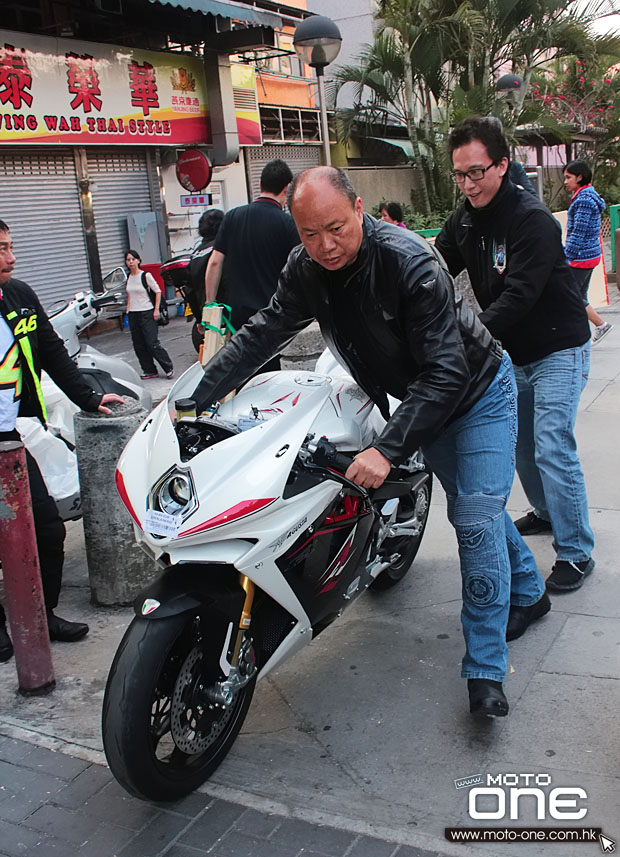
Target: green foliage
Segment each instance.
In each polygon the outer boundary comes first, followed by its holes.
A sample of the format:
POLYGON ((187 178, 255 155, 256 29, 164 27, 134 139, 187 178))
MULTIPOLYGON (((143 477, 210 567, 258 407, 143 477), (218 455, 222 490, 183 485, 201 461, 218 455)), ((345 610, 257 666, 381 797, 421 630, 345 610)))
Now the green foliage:
MULTIPOLYGON (((403 210, 403 221, 409 230, 436 229, 442 228, 452 209, 438 210, 426 215, 414 210, 411 205, 404 203, 400 203, 403 210)), ((375 219, 380 219, 380 208, 382 203, 390 200, 381 199, 381 203, 374 206, 370 212, 375 219)))
MULTIPOLYGON (((586 156, 594 168, 597 183, 614 202, 620 194, 617 165, 620 161, 620 75, 612 75, 612 84, 606 82, 605 71, 620 59, 620 34, 595 35, 591 24, 614 11, 609 0, 590 0, 586 3, 567 0, 378 0, 377 33, 373 44, 365 47, 358 64, 340 67, 328 92, 334 105, 342 86, 353 87, 353 107, 338 110, 342 137, 347 140, 351 135, 388 136, 390 126, 406 126, 415 156, 420 190, 412 201, 409 217, 422 213, 412 224, 426 223, 431 212, 449 210, 459 197, 450 179, 444 144, 449 128, 471 114, 494 115, 501 119, 510 143, 516 145, 515 129, 524 125, 552 133, 558 140, 569 143, 576 131, 592 126, 603 130, 585 150, 575 149, 575 156, 586 156), (500 98, 495 88, 496 79, 510 68, 525 80, 521 89, 500 98), (575 105, 560 97, 573 86, 575 105), (585 67, 592 75, 580 74, 585 67)), ((549 198, 550 205, 559 205, 562 201, 549 198)))

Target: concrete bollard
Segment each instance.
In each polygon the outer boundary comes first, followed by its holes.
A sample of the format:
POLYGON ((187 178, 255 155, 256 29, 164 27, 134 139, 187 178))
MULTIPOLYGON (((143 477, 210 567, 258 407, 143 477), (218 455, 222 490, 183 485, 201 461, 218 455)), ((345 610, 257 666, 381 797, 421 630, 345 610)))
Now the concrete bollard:
POLYGON ((317 322, 313 322, 306 329, 302 330, 282 352, 281 369, 290 370, 295 370, 299 369, 312 371, 318 358, 326 346, 324 342, 317 322))
POLYGON ((55 681, 43 595, 25 452, 22 441, 0 442, 0 560, 2 564, 7 609, 13 641, 20 692, 26 695, 46 694, 55 687, 55 681))
POLYGON ((74 422, 85 540, 92 602, 99 605, 112 606, 130 604, 140 590, 151 582, 162 571, 136 544, 131 520, 116 490, 115 473, 118 459, 124 447, 146 416, 146 412, 134 399, 126 399, 124 405, 111 403, 112 415, 81 412, 75 415, 74 422))

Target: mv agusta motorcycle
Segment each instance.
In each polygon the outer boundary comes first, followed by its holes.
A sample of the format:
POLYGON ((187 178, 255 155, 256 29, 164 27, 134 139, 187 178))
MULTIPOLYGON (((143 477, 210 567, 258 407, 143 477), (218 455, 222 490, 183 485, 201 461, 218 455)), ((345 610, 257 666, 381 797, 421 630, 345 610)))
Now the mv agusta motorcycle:
POLYGON ((188 370, 140 427, 119 458, 116 486, 134 522, 137 541, 164 569, 162 576, 137 597, 134 616, 116 653, 107 681, 102 714, 103 743, 111 771, 128 792, 141 798, 159 801, 175 800, 200 786, 225 758, 244 722, 258 678, 263 678, 326 628, 367 589, 385 590, 404 578, 419 548, 427 520, 432 482, 419 453, 394 470, 380 489, 367 491, 343 476, 355 452, 371 444, 386 423, 366 395, 327 354, 318 360, 317 371, 284 371, 256 376, 233 399, 198 416, 189 396, 202 376, 199 363, 188 370))

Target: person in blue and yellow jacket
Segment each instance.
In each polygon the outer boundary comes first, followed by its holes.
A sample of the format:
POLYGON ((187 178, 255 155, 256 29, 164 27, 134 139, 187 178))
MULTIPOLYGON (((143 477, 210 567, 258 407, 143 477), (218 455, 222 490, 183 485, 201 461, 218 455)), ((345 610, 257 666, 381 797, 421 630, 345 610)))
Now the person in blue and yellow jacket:
MULTIPOLYGON (((111 413, 104 403, 123 400, 115 394, 101 394, 93 391, 67 353, 63 342, 54 330, 34 291, 24 282, 13 278, 12 273, 16 262, 8 225, 0 219, 0 441, 19 440, 16 424, 17 417, 36 417, 45 425, 46 413, 41 386, 41 373, 44 369, 64 393, 84 411, 111 413)), ((65 528, 33 457, 26 451, 33 514, 50 639, 67 642, 79 640, 88 633, 88 625, 63 619, 53 613, 58 602, 62 579, 65 528)), ((0 604, 0 662, 9 660, 13 653, 13 647, 7 631, 4 610, 0 604)))

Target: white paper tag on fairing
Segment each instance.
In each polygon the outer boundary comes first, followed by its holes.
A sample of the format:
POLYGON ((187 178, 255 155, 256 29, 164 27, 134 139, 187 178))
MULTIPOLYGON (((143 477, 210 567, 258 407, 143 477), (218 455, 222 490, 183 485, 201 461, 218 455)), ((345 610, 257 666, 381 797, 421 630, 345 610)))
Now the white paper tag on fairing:
POLYGON ((148 509, 146 512, 144 520, 144 531, 157 535, 172 538, 176 538, 182 522, 180 516, 175 516, 162 512, 148 509))

